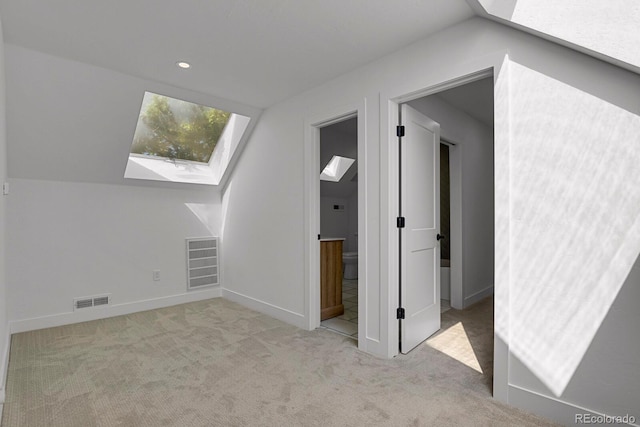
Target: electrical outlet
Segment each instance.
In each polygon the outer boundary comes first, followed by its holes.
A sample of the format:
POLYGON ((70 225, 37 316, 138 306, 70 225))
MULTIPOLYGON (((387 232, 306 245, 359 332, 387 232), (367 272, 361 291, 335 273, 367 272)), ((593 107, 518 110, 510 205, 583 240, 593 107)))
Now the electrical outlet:
POLYGON ((156 281, 160 281, 160 270, 153 270, 153 280, 156 281))

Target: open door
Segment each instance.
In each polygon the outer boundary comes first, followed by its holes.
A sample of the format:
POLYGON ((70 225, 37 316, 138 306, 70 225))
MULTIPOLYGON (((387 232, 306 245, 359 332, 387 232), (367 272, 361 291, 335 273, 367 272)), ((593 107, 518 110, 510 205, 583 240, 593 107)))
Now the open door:
POLYGON ((401 124, 404 128, 404 134, 400 140, 400 215, 404 220, 400 219, 400 299, 401 307, 399 311, 400 325, 400 352, 407 353, 440 329, 440 247, 439 243, 440 211, 440 134, 440 125, 407 105, 401 105, 401 124))

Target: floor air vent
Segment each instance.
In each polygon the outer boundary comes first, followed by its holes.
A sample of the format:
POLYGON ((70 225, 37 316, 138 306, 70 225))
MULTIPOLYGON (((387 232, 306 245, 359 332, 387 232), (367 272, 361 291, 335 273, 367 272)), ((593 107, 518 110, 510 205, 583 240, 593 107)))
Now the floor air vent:
POLYGON ((100 306, 106 305, 110 305, 110 295, 99 295, 99 296, 76 298, 73 300, 74 306, 74 310, 82 309, 100 306))
POLYGON ((218 262, 218 237, 208 237, 206 238, 194 238, 186 240, 187 260, 187 289, 190 290, 219 285, 218 262))

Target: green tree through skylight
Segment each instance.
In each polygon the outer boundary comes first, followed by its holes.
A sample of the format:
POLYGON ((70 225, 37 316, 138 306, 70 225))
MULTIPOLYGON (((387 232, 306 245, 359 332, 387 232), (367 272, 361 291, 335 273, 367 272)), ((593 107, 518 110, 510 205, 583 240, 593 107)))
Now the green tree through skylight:
POLYGON ((132 145, 131 153, 207 163, 232 113, 155 94, 146 93, 132 145))

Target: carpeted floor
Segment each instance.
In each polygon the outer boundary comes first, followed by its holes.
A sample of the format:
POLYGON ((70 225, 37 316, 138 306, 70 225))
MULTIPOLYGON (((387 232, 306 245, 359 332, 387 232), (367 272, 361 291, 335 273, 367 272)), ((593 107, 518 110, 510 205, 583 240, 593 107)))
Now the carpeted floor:
MULTIPOLYGON (((354 340, 325 330, 305 331, 219 298, 210 300, 97 321, 13 335, 2 426, 305 426, 403 426, 408 425, 531 426, 552 425, 544 420, 498 403, 491 398, 486 375, 432 347, 432 343, 424 343, 409 354, 389 360, 379 359, 357 351, 354 340)), ((443 317, 444 335, 449 321, 443 317)), ((453 319, 452 327, 461 322, 453 319)))

